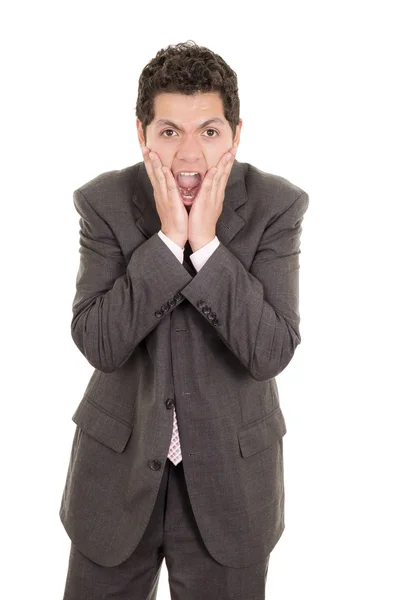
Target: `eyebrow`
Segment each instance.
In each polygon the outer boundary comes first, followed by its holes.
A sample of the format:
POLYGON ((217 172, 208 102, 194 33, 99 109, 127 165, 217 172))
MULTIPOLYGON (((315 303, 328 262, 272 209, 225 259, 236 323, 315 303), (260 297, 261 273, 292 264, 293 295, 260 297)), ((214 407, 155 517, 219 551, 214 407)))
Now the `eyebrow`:
MULTIPOLYGON (((221 119, 217 117, 208 120, 202 123, 197 129, 198 130, 203 128, 207 126, 212 123, 217 123, 225 126, 225 122, 221 119)), ((180 127, 178 125, 171 121, 166 119, 159 119, 155 124, 156 126, 163 125, 168 125, 180 131, 182 131, 180 127)))

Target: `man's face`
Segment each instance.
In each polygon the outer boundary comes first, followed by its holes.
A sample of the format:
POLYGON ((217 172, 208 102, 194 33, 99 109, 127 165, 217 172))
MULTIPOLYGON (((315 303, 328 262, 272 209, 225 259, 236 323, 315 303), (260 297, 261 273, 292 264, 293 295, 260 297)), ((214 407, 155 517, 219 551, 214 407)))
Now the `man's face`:
MULTIPOLYGON (((161 162, 171 170, 179 187, 177 172, 199 172, 202 180, 209 169, 216 166, 222 155, 230 149, 234 143, 239 142, 242 123, 241 119, 236 128, 236 133, 233 139, 231 128, 223 113, 223 103, 218 93, 198 93, 189 96, 179 93, 162 93, 157 95, 154 100, 155 117, 147 128, 145 141, 141 122, 137 119, 138 136, 140 145, 144 144, 159 155, 161 162)), ((184 199, 181 194, 182 200, 187 207, 193 202, 184 199)))

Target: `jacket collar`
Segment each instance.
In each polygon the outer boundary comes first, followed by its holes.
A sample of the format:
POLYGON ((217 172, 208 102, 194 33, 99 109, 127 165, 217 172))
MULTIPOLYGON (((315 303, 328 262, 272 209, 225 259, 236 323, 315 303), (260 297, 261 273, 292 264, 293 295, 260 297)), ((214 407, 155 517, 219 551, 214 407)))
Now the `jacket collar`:
MULTIPOLYGON (((222 212, 216 224, 216 235, 222 244, 227 245, 231 240, 244 225, 245 223, 244 219, 237 214, 236 209, 242 205, 247 201, 247 194, 245 185, 243 167, 241 163, 235 160, 232 167, 226 186, 222 212)), ((135 190, 132 199, 133 203, 138 207, 142 214, 136 221, 136 225, 147 238, 151 237, 161 229, 161 222, 157 211, 151 182, 149 178, 143 160, 139 165, 135 190)))

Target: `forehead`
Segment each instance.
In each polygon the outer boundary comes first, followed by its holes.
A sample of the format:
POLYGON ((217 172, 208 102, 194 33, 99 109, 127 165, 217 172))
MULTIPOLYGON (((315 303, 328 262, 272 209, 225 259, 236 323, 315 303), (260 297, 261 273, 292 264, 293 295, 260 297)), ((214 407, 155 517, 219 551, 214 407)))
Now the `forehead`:
POLYGON ((154 110, 155 116, 153 122, 154 124, 159 120, 164 120, 169 119, 181 124, 192 122, 195 124, 207 118, 218 117, 225 123, 227 122, 224 116, 223 103, 220 95, 216 92, 198 92, 191 95, 179 93, 165 93, 157 94, 154 99, 154 110))

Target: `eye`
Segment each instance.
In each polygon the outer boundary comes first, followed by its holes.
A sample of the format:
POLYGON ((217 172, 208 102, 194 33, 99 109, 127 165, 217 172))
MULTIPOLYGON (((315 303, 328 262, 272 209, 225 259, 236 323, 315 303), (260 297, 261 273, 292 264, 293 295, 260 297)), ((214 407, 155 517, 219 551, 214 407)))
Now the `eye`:
MULTIPOLYGON (((210 131, 218 135, 218 131, 213 129, 207 129, 206 132, 210 132, 210 131)), ((207 135, 206 137, 216 137, 216 135, 210 136, 207 135)))
MULTIPOLYGON (((162 135, 167 132, 174 132, 174 130, 170 129, 166 129, 168 130, 164 130, 161 134, 162 135)), ((166 137, 173 137, 169 135, 167 136, 163 136, 166 137)))
MULTIPOLYGON (((217 130, 213 129, 207 129, 205 133, 212 132, 217 135, 206 135, 206 137, 213 138, 211 137, 216 137, 219 135, 217 130)), ((167 137, 173 137, 173 135, 169 135, 163 136, 168 132, 176 133, 175 132, 173 129, 167 129, 161 132, 161 134, 162 136, 167 137)))

